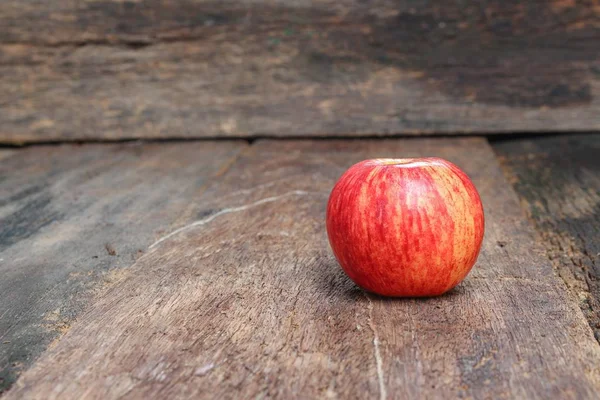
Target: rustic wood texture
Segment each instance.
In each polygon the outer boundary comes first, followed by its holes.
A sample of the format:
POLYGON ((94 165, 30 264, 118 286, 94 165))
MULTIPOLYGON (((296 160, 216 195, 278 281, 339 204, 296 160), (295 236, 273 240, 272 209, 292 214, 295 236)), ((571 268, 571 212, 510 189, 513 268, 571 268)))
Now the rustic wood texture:
POLYGON ((189 205, 196 202, 208 177, 222 172, 247 144, 235 142, 204 142, 184 145, 161 144, 147 145, 136 144, 40 147, 11 151, 0 162, 0 394, 10 386, 22 370, 27 368, 48 345, 69 329, 72 322, 94 294, 105 289, 121 279, 124 267, 128 267, 145 252, 150 243, 180 217, 188 218, 189 205))
POLYGON ((485 139, 440 139, 384 141, 259 141, 242 154, 231 169, 213 183, 176 229, 157 239, 116 284, 103 293, 54 348, 49 349, 9 392, 6 398, 209 398, 475 398, 598 398, 600 394, 599 347, 581 311, 567 294, 563 283, 554 274, 518 204, 517 197, 504 178, 485 139), (478 186, 487 214, 487 234, 478 264, 465 282, 447 296, 426 300, 384 299, 361 292, 344 276, 328 248, 323 219, 327 198, 336 179, 353 163, 368 157, 442 156, 464 168, 478 186))
POLYGON ((598 1, 500 1, 432 3, 428 1, 295 0, 181 1, 63 1, 0 1, 0 142, 18 142, 93 139, 238 136, 346 136, 398 134, 589 130, 600 129, 600 6, 598 1))
POLYGON ((522 204, 544 240, 548 256, 586 315, 597 339, 600 340, 600 135, 580 135, 571 137, 558 137, 526 139, 498 142, 493 145, 501 158, 505 172, 520 196, 522 204))
POLYGON ((7 158, 15 154, 15 150, 11 150, 3 149, 1 150, 0 151, 0 161, 5 158, 7 158))

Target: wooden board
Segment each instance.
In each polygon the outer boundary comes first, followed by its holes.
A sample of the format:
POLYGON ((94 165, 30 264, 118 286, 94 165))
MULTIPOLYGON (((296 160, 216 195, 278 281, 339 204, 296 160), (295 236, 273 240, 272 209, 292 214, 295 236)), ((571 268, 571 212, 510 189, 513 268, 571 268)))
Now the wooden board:
POLYGON ((579 136, 524 139, 498 142, 493 145, 499 155, 508 178, 513 184, 521 199, 522 204, 544 240, 547 254, 558 273, 568 286, 574 298, 578 300, 598 340, 600 340, 600 135, 577 135, 579 136))
POLYGON ((67 140, 105 140, 127 138, 278 136, 347 136, 448 133, 490 133, 524 131, 600 130, 600 8, 597 1, 506 2, 497 0, 479 2, 379 1, 344 0, 294 1, 290 0, 186 1, 64 1, 12 0, 0 3, 0 141, 12 143, 67 140))
POLYGON ((186 222, 157 240, 128 270, 122 281, 110 287, 71 328, 16 384, 6 399, 29 398, 218 398, 459 398, 597 398, 600 394, 599 348, 579 307, 567 296, 563 282, 555 276, 520 208, 515 194, 505 180, 486 141, 482 139, 363 141, 259 141, 241 155, 233 167, 209 187, 186 222), (470 174, 480 190, 487 215, 487 233, 478 264, 464 283, 448 296, 425 300, 391 300, 363 294, 344 276, 328 248, 324 224, 325 201, 336 179, 354 162, 371 157, 406 157, 433 154, 454 161, 470 174))
POLYGON ((14 155, 15 151, 16 150, 2 149, 0 151, 0 161, 5 158, 7 158, 13 155, 14 155))
POLYGON ((144 145, 138 144, 35 147, 10 152, 0 163, 0 394, 10 386, 22 370, 26 369, 48 345, 66 331, 92 296, 119 281, 125 273, 122 268, 132 265, 145 251, 150 243, 180 217, 189 218, 187 213, 202 191, 207 178, 223 171, 247 144, 236 142, 204 142, 189 144, 164 144, 144 145))

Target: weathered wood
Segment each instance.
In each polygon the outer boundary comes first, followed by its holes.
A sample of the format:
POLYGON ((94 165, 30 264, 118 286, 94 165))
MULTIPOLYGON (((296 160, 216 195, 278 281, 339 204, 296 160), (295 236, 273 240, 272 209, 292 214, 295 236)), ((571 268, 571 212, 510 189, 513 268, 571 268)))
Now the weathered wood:
POLYGON ((129 270, 121 282, 109 288, 54 347, 23 375, 6 398, 161 398, 458 398, 597 398, 600 394, 599 348, 579 308, 567 295, 562 282, 554 274, 519 207, 516 196, 503 177, 489 146, 482 138, 386 141, 260 141, 242 154, 233 167, 206 190, 202 199, 178 228, 157 240, 129 270), (425 300, 386 300, 362 293, 344 276, 328 248, 323 217, 328 195, 336 179, 351 164, 365 158, 434 155, 455 161, 472 176, 481 193, 487 215, 487 234, 478 265, 464 283, 447 296, 425 300))
POLYGON ((522 2, 487 0, 482 2, 376 1, 345 0, 293 1, 120 1, 0 1, 0 141, 11 142, 129 138, 243 136, 329 136, 530 131, 600 130, 600 9, 598 2, 538 1, 522 2))
POLYGON ((600 341, 600 135, 581 135, 569 137, 557 137, 513 140, 494 143, 494 148, 500 155, 505 172, 520 196, 522 204, 544 240, 548 257, 579 303, 595 333, 596 338, 600 341))
POLYGON ((150 243, 180 217, 188 218, 187 213, 202 191, 207 178, 221 172, 247 144, 235 142, 205 142, 189 144, 142 145, 138 144, 36 147, 14 151, 0 163, 0 393, 10 386, 22 370, 27 368, 48 345, 69 329, 70 325, 87 303, 91 296, 120 280, 125 273, 122 267, 128 267, 145 251, 150 243))
POLYGON ((14 155, 15 151, 13 150, 2 149, 1 151, 0 149, 0 161, 13 155, 14 155))

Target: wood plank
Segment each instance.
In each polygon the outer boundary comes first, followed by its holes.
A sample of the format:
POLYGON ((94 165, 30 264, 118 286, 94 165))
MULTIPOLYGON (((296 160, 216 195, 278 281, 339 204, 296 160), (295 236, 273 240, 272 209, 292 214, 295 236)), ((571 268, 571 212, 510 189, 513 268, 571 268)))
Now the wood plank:
POLYGON ((597 398, 600 394, 599 347, 577 305, 571 301, 533 237, 533 231, 523 217, 515 194, 505 180, 485 139, 430 139, 385 141, 258 141, 237 160, 236 165, 209 187, 189 220, 157 241, 136 261, 123 281, 104 292, 55 347, 51 348, 17 383, 6 398, 149 398, 153 397, 276 398, 597 398), (326 200, 335 181, 348 166, 364 158, 435 155, 450 159, 467 170, 480 190, 487 214, 487 234, 479 262, 467 280, 448 296, 425 300, 386 300, 362 293, 344 276, 328 248, 324 224, 326 200))
POLYGON ((0 165, 0 393, 7 389, 23 371, 55 340, 66 332, 93 295, 109 287, 126 275, 126 269, 145 251, 150 243, 180 217, 189 218, 186 214, 201 192, 208 178, 223 171, 246 144, 237 142, 204 142, 189 144, 137 144, 34 147, 13 151, 12 157, 3 159, 0 165))
POLYGON ((360 0, 278 1, 273 0, 225 1, 188 0, 175 3, 162 1, 11 1, 0 2, 0 141, 13 143, 41 141, 94 139, 239 136, 334 136, 442 133, 492 133, 522 131, 600 130, 600 8, 596 2, 503 2, 495 0, 474 3, 382 0, 368 3, 360 0))
POLYGON ((578 135, 570 137, 531 138, 498 142, 494 143, 494 148, 500 156, 505 173, 515 188, 521 199, 521 203, 543 238, 547 254, 555 269, 568 286, 573 297, 578 301, 590 324, 598 340, 600 340, 600 141, 600 135, 578 135))
POLYGON ((12 156, 15 154, 15 150, 3 149, 1 149, 0 152, 0 161, 4 159, 12 156))

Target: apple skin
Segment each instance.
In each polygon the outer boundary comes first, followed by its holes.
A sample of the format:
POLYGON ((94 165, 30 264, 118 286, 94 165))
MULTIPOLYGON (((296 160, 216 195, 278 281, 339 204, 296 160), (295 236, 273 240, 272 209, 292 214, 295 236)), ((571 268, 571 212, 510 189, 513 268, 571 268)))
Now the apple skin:
POLYGON ((326 224, 330 245, 343 270, 358 285, 368 291, 385 296, 402 297, 425 297, 441 295, 458 285, 468 274, 476 262, 484 235, 484 213, 479 194, 468 176, 454 164, 440 158, 414 158, 410 159, 381 159, 365 160, 349 168, 338 181, 331 192, 327 207, 326 224))

